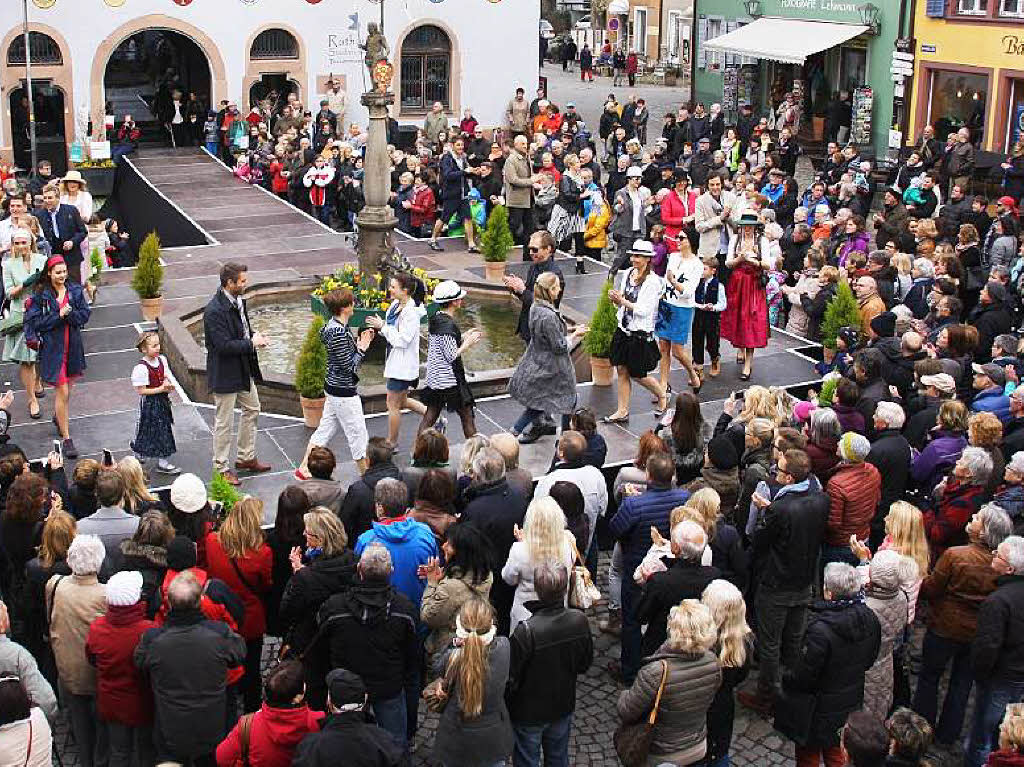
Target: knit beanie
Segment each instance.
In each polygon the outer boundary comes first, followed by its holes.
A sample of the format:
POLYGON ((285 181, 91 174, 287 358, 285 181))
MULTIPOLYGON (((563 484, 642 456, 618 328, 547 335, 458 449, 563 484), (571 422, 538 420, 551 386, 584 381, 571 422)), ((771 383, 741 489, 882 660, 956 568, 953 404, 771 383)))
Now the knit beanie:
POLYGON ((739 462, 739 457, 733 444, 731 439, 724 433, 708 441, 707 448, 708 455, 712 465, 717 469, 727 471, 736 467, 739 462))
POLYGON ((128 606, 136 604, 140 600, 143 581, 143 575, 137 571, 120 571, 110 577, 106 585, 106 598, 109 606, 128 606))
POLYGON ((799 401, 794 407, 794 416, 797 421, 802 424, 808 421, 812 412, 817 409, 817 406, 813 403, 806 401, 799 401))
POLYGON ((894 336, 897 318, 894 313, 886 311, 877 315, 870 321, 870 325, 873 331, 881 338, 890 338, 894 336))
POLYGON ((871 446, 869 440, 864 436, 855 432, 846 432, 842 436, 838 444, 837 450, 839 457, 846 461, 853 463, 858 463, 863 462, 870 450, 871 446))
POLYGON ((188 473, 181 475, 175 479, 170 488, 170 500, 175 509, 185 513, 196 513, 206 505, 208 499, 206 487, 200 478, 194 474, 188 473))
POLYGON ((167 547, 167 553, 166 557, 168 568, 179 572, 190 568, 196 566, 197 562, 196 547, 193 541, 189 538, 185 536, 176 536, 167 547))

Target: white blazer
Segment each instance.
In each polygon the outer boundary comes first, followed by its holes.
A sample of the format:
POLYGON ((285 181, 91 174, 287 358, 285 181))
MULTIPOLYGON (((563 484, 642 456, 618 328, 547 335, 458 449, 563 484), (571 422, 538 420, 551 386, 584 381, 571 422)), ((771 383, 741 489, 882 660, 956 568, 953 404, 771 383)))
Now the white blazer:
MULTIPOLYGON (((640 287, 634 306, 632 318, 627 327, 623 325, 623 319, 626 311, 625 307, 619 306, 617 313, 617 320, 619 327, 631 332, 641 332, 652 333, 656 322, 659 302, 666 282, 660 277, 651 271, 640 287)), ((635 269, 631 268, 622 272, 619 280, 618 291, 625 296, 625 289, 630 276, 635 269)))
POLYGON ((675 280, 683 284, 683 291, 675 291, 666 278, 666 289, 664 299, 667 303, 677 307, 690 308, 695 306, 694 296, 703 274, 703 262, 696 255, 684 261, 677 251, 669 255, 666 276, 670 273, 674 276, 675 280))
MULTIPOLYGON (((418 306, 410 299, 400 313, 396 325, 384 324, 380 332, 390 346, 384 368, 384 377, 410 381, 418 379, 420 374, 420 321, 427 311, 424 307, 418 306)), ((397 303, 393 302, 388 311, 397 303)))

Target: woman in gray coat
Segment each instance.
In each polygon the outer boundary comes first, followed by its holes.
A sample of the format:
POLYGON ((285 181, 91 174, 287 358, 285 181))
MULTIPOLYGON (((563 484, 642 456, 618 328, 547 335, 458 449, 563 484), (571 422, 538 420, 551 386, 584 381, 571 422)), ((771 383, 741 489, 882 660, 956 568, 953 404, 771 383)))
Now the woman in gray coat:
POLYGON ((891 549, 877 551, 868 568, 869 582, 867 586, 865 603, 875 614, 881 627, 881 641, 878 655, 874 663, 864 675, 864 710, 873 714, 883 721, 887 718, 892 704, 894 679, 893 654, 897 643, 902 642, 908 619, 908 599, 906 591, 917 578, 917 566, 912 560, 891 549))
POLYGON ((568 429, 569 416, 576 405, 575 373, 570 356, 571 345, 588 331, 586 326, 580 326, 567 336, 565 323, 553 305, 561 293, 561 285, 556 274, 547 271, 538 277, 534 287, 534 299, 530 308, 529 322, 530 340, 528 347, 509 383, 509 395, 526 409, 513 426, 512 433, 517 436, 523 433, 529 425, 547 413, 562 414, 562 429, 568 429))
POLYGON ((721 683, 722 675, 718 657, 710 651, 717 641, 717 628, 709 609, 698 600, 687 599, 671 609, 667 622, 668 638, 657 652, 645 660, 631 688, 621 693, 617 705, 619 717, 625 723, 634 723, 648 716, 653 709, 664 672, 665 681, 657 713, 652 744, 648 756, 647 767, 656 767, 666 764, 682 767, 698 762, 705 757, 707 731, 706 722, 707 712, 721 683))
POLYGON ((982 265, 987 269, 996 266, 1003 266, 1008 268, 1015 259, 1017 254, 1017 241, 1018 227, 1012 217, 1008 215, 996 217, 985 238, 982 251, 982 265))
POLYGON ((514 745, 514 736, 504 696, 510 665, 510 644, 506 637, 496 636, 493 610, 488 602, 478 597, 473 597, 462 606, 456 619, 456 634, 451 646, 439 655, 435 663, 435 669, 448 693, 448 699, 439 721, 434 741, 433 758, 444 767, 503 767, 514 745))

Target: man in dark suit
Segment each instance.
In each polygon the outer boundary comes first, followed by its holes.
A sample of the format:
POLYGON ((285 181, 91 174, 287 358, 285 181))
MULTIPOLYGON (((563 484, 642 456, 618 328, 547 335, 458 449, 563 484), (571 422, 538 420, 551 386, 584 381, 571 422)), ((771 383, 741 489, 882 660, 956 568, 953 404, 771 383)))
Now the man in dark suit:
POLYGON ((215 414, 213 456, 214 470, 222 474, 230 484, 239 485, 237 475, 228 466, 235 406, 240 407, 242 412, 238 435, 235 469, 266 473, 271 467, 258 461, 255 452, 256 430, 260 406, 256 384, 262 381, 256 350, 267 346, 267 339, 259 332, 253 332, 242 296, 247 286, 247 266, 228 262, 220 270, 220 288, 204 309, 204 330, 207 349, 207 365, 208 385, 212 389, 216 409, 215 414))
POLYGON ((43 208, 33 211, 33 215, 39 220, 44 237, 50 244, 54 255, 62 255, 67 265, 70 280, 81 284, 81 266, 83 259, 81 245, 88 235, 88 231, 77 209, 73 206, 59 203, 59 191, 55 188, 49 188, 43 192, 43 208))

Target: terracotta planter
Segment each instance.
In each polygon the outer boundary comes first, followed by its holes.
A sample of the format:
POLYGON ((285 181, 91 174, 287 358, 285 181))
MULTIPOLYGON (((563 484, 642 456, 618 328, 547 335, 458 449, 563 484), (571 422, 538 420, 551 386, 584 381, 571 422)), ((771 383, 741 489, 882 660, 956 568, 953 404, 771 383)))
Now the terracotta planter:
POLYGON ((312 399, 304 397, 300 395, 300 404, 302 409, 305 425, 311 428, 317 428, 321 421, 325 404, 326 398, 324 397, 312 399))
POLYGON ((506 273, 507 262, 503 261, 498 262, 484 262, 485 270, 485 276, 488 281, 499 283, 505 275, 506 273))
POLYGON ((146 321, 155 321, 162 315, 163 297, 147 298, 140 299, 142 314, 146 321))
POLYGON ((613 368, 608 358, 591 357, 590 360, 592 375, 592 381, 595 386, 610 386, 613 381, 613 368))

